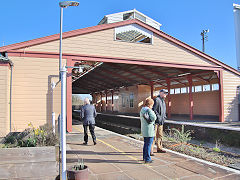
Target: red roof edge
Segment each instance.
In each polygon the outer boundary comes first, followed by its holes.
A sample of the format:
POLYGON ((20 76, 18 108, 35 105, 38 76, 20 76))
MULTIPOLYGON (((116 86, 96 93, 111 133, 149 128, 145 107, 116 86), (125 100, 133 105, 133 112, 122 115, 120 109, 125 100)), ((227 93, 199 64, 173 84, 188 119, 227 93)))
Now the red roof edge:
MULTIPOLYGON (((129 20, 108 24, 104 24, 75 30, 66 32, 63 33, 63 39, 75 36, 81 35, 98 31, 105 30, 125 25, 132 24, 137 24, 145 28, 162 37, 186 49, 198 55, 199 56, 204 58, 216 64, 221 66, 226 69, 240 76, 240 72, 238 71, 234 68, 228 65, 227 65, 220 61, 187 44, 175 38, 160 30, 154 28, 146 24, 141 21, 136 19, 131 19, 133 20, 129 20)), ((28 47, 40 44, 49 42, 54 41, 59 39, 59 34, 56 34, 52 35, 27 41, 22 42, 0 47, 0 52, 6 52, 10 50, 16 50, 21 48, 28 47)))

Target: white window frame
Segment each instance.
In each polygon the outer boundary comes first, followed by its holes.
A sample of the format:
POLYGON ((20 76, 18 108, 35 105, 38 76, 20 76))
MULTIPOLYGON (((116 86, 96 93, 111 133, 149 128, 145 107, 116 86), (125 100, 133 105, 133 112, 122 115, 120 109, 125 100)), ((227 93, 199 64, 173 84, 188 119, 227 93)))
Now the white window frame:
POLYGON ((181 94, 186 94, 187 92, 187 87, 182 87, 181 90, 181 94), (183 92, 183 89, 185 89, 185 92, 183 92))
POLYGON ((175 94, 181 94, 181 88, 175 88, 175 94), (176 91, 179 90, 179 93, 176 91))
POLYGON ((202 85, 197 85, 196 87, 195 85, 195 89, 194 87, 196 94, 198 92, 202 92, 203 90, 203 89, 202 85), (202 89, 200 90, 197 91, 196 88, 197 88, 200 87, 202 89))
POLYGON ((202 91, 205 92, 211 91, 211 85, 210 84, 206 84, 202 86, 202 91), (208 87, 210 88, 207 90, 206 90, 203 88, 207 86, 208 87))
POLYGON ((130 108, 134 108, 134 93, 130 93, 129 96, 129 106, 130 108), (132 107, 131 105, 131 101, 132 99, 132 107), (133 98, 131 99, 131 94, 133 98))
POLYGON ((219 91, 219 84, 217 83, 213 83, 215 84, 211 84, 212 91, 219 91), (213 85, 217 85, 218 88, 216 89, 212 88, 215 86, 213 85))

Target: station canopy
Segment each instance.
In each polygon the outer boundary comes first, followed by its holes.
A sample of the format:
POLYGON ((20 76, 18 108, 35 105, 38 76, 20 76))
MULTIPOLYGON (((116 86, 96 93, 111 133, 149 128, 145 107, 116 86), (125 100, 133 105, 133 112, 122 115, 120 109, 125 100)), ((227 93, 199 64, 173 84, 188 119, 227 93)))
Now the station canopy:
POLYGON ((113 63, 91 62, 84 62, 77 65, 85 66, 83 73, 74 73, 75 71, 73 68, 73 79, 72 90, 73 94, 83 94, 94 93, 103 91, 108 90, 118 90, 122 87, 127 87, 135 85, 150 85, 151 81, 155 87, 167 88, 167 79, 171 80, 170 81, 170 86, 180 85, 184 87, 188 86, 188 81, 187 76, 192 74, 192 79, 193 83, 198 82, 207 84, 214 79, 217 79, 217 74, 213 71, 208 70, 190 69, 178 68, 157 66, 139 65, 133 64, 113 63))

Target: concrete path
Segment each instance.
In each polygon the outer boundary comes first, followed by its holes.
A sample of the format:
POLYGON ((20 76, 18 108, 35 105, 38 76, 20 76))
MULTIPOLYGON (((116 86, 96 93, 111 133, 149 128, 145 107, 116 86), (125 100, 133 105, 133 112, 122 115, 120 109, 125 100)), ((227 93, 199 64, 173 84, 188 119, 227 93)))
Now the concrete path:
POLYGON ((153 180, 170 179, 193 180, 218 179, 219 180, 240 180, 240 174, 218 167, 209 165, 192 159, 169 152, 162 154, 156 154, 153 158, 154 162, 149 165, 144 164, 142 160, 142 142, 137 141, 97 127, 95 130, 98 142, 96 146, 93 145, 91 137, 89 139, 89 145, 82 145, 83 139, 83 130, 82 125, 73 125, 73 132, 67 135, 67 166, 70 167, 78 161, 78 157, 83 158, 85 163, 90 168, 90 180, 153 180))

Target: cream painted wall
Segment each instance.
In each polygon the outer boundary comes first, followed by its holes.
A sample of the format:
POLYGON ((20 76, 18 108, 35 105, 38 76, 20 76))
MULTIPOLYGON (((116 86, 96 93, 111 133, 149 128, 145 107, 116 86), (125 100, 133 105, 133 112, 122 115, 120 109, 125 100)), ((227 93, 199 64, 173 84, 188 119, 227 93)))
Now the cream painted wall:
POLYGON ((238 96, 237 87, 240 86, 240 77, 226 70, 224 70, 223 73, 223 86, 224 104, 224 113, 225 121, 239 121, 239 101, 238 96))
MULTIPOLYGON (((56 114, 56 120, 60 111, 60 102, 61 104, 60 95, 61 92, 60 87, 60 83, 58 83, 58 59, 42 58, 20 57, 10 57, 14 64, 13 73, 13 80, 12 103, 12 126, 14 131, 21 131, 25 129, 30 122, 36 127, 43 125, 48 122, 51 123, 51 120, 52 108, 56 114), (51 84, 53 81, 57 83, 52 95, 51 84)), ((62 63, 67 63, 64 59, 62 63)))
POLYGON ((2 66, 0 65, 0 102, 0 137, 2 137, 6 135, 9 131, 10 127, 9 112, 9 92, 10 92, 9 88, 10 80, 9 82, 10 75, 10 71, 8 66, 2 66))
MULTIPOLYGON (((127 58, 140 59, 152 61, 185 64, 208 65, 216 65, 210 62, 175 44, 157 35, 154 35, 153 40, 153 44, 136 43, 132 43, 119 41, 114 41, 114 29, 109 29, 77 36, 63 39, 63 53, 73 53, 80 54, 95 55, 116 57, 127 58)), ((58 52, 59 40, 50 42, 21 49, 27 51, 58 52)))

